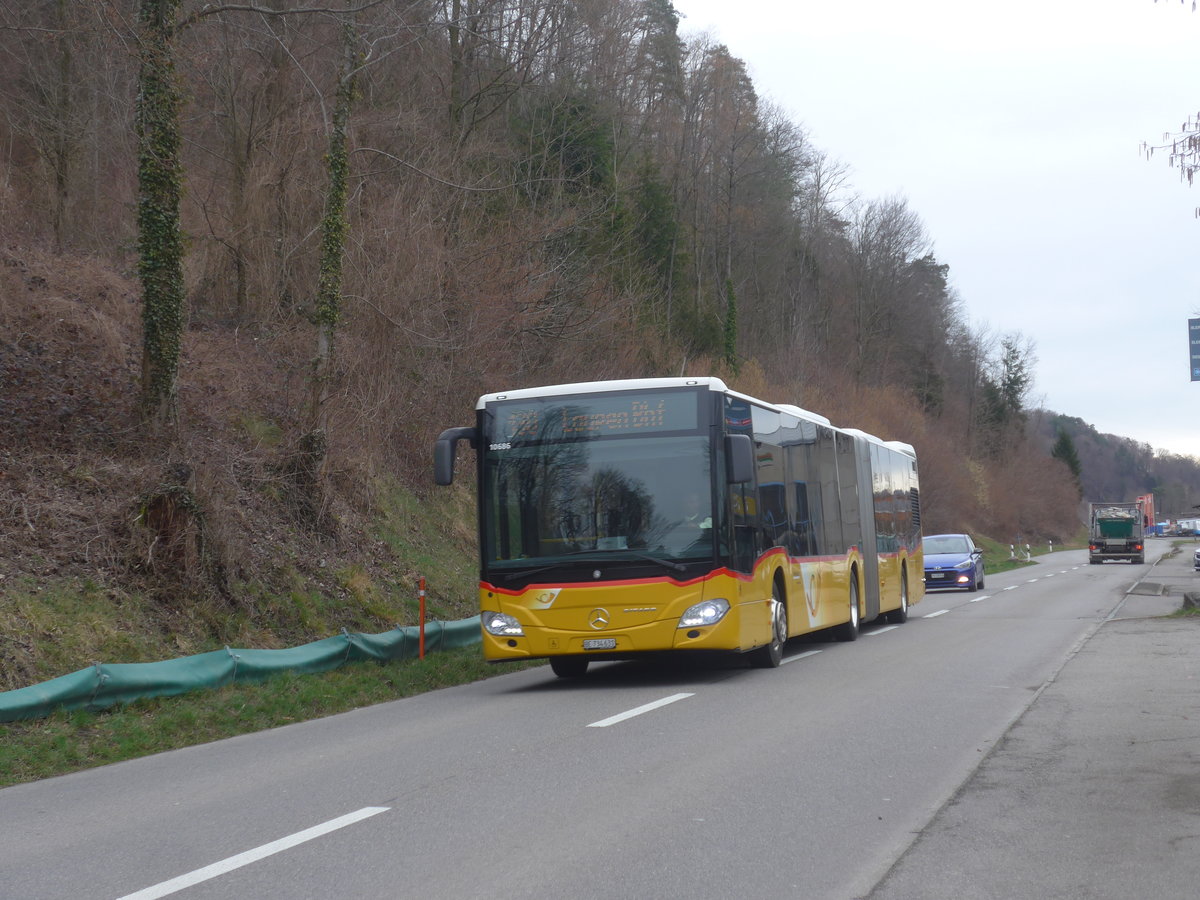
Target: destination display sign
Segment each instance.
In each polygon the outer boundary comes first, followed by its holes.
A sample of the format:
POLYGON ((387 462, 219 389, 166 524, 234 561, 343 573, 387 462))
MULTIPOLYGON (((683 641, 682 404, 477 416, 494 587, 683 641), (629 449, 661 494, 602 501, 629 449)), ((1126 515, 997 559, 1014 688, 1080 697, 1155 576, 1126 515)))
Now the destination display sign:
POLYGON ((696 430, 699 422, 698 393, 692 392, 639 392, 619 395, 533 398, 489 404, 488 408, 493 417, 488 439, 490 444, 594 438, 696 430))

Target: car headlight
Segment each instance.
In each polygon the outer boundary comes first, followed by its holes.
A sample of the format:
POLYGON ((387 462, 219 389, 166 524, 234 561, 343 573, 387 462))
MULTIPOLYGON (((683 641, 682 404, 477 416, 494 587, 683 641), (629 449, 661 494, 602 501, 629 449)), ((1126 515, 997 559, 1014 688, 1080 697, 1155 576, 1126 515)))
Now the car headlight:
POLYGON ((963 570, 973 567, 973 560, 969 558, 954 566, 956 569, 963 570))
POLYGON ((484 629, 490 634, 498 636, 524 636, 523 628, 518 620, 514 617, 505 613, 490 611, 485 611, 480 614, 484 629))
POLYGON ((682 614, 677 627, 684 628, 713 625, 720 621, 730 610, 730 605, 727 600, 718 598, 701 602, 690 607, 682 614))

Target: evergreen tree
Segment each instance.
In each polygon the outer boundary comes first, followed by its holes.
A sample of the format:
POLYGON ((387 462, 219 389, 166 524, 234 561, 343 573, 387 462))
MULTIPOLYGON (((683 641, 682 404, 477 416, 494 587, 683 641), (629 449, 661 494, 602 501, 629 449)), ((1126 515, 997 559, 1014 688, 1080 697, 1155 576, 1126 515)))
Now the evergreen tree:
POLYGON ((1082 492, 1081 480, 1082 466, 1073 439, 1066 431, 1060 428, 1058 432, 1058 436, 1051 452, 1052 457, 1065 463, 1072 473, 1077 487, 1082 492))
POLYGON ((726 280, 726 294, 727 302, 724 326, 724 347, 723 354, 725 363, 734 374, 738 373, 737 340, 738 327, 737 318, 737 300, 731 280, 726 280))

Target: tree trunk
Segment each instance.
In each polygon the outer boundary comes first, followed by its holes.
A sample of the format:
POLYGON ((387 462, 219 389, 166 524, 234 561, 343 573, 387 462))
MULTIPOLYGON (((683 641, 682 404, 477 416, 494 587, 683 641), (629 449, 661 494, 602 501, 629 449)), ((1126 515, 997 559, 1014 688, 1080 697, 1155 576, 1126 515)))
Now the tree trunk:
MULTIPOLYGON (((327 429, 327 404, 335 357, 334 338, 341 311, 341 293, 343 277, 343 261, 348 229, 346 206, 348 190, 348 142, 346 130, 355 93, 356 56, 354 45, 354 25, 348 22, 344 25, 344 58, 342 70, 339 74, 328 153, 328 189, 322 231, 321 259, 316 306, 317 341, 311 376, 308 433, 324 435, 327 429)), ((314 463, 319 469, 324 467, 324 453, 314 463)))
POLYGON ((140 11, 139 54, 140 60, 136 126, 138 142, 138 191, 139 273, 143 294, 143 350, 140 412, 143 423, 153 428, 173 427, 177 417, 177 378, 184 321, 183 248, 180 220, 182 181, 180 122, 181 94, 174 63, 174 27, 181 0, 142 0, 140 11))

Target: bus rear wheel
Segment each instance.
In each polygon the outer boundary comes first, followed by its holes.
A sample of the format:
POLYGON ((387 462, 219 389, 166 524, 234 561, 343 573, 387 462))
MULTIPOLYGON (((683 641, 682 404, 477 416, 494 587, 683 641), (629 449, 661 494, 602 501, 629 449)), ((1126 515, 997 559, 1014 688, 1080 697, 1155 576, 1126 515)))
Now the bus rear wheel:
POLYGON ((886 616, 887 621, 892 624, 902 624, 906 622, 908 618, 908 608, 909 610, 907 576, 905 572, 901 579, 901 595, 899 608, 888 612, 886 616))
POLYGON ((849 610, 850 618, 848 622, 838 627, 837 634, 839 640, 848 642, 857 640, 859 633, 859 594, 857 572, 852 572, 850 585, 849 610))
POLYGON ((550 666, 556 676, 562 678, 577 678, 585 675, 589 664, 589 660, 581 657, 566 656, 550 657, 550 666))

